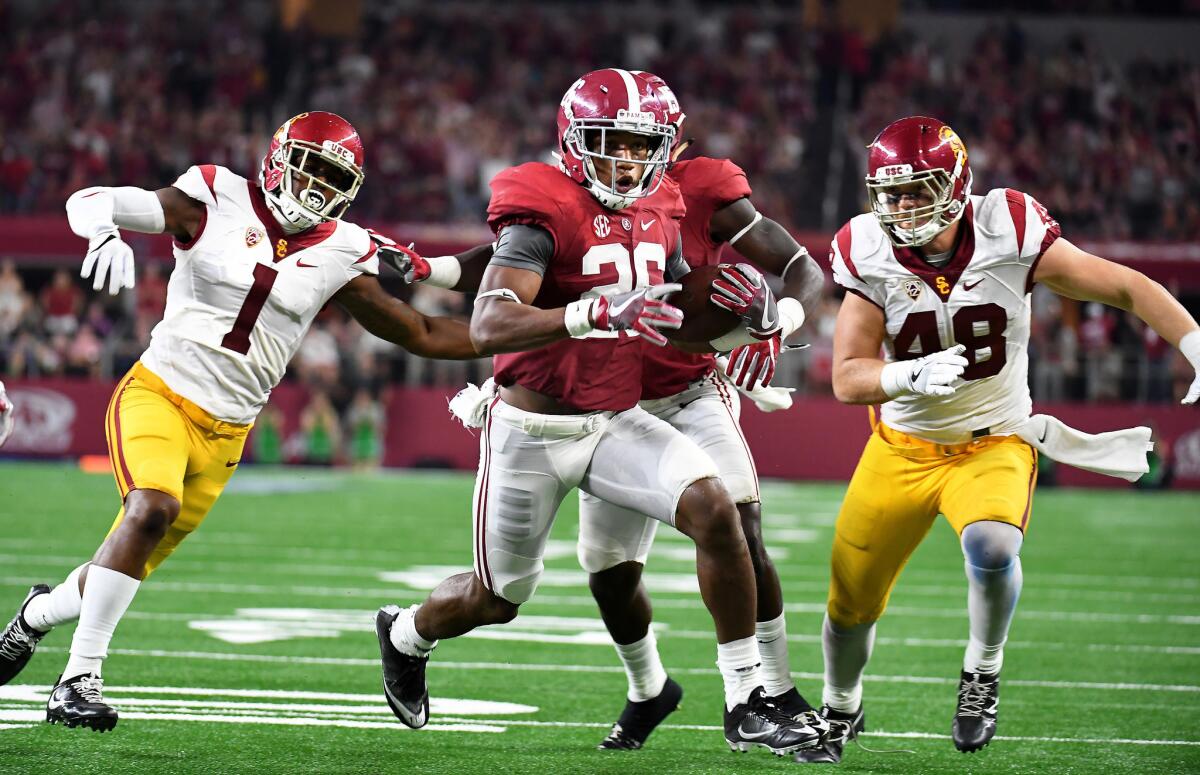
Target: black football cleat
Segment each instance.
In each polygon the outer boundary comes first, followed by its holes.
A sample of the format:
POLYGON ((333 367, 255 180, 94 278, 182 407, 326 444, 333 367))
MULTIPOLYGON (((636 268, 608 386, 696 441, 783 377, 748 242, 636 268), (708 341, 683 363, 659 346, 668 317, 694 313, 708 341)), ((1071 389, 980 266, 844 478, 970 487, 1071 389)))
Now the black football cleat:
POLYGON ((841 761, 846 743, 856 738, 865 728, 865 717, 861 707, 854 713, 846 713, 824 706, 821 710, 821 715, 827 720, 829 729, 823 736, 819 745, 809 750, 803 750, 797 753, 795 761, 799 763, 837 763, 841 761))
POLYGON ((747 701, 724 713, 724 733, 731 750, 744 752, 755 746, 765 747, 779 757, 800 750, 818 745, 822 736, 806 724, 788 717, 767 702, 763 689, 759 686, 751 694, 747 701))
POLYGON ((786 716, 805 723, 823 735, 829 731, 829 725, 825 717, 806 700, 799 692, 797 688, 794 687, 782 694, 768 697, 767 702, 775 707, 786 716))
POLYGON ((24 618, 24 613, 29 602, 36 596, 50 593, 50 587, 44 584, 33 586, 16 614, 0 635, 0 685, 5 685, 18 675, 32 656, 38 643, 47 633, 36 629, 29 625, 24 618))
POLYGON ((105 702, 102 693, 102 679, 94 674, 84 674, 64 681, 60 677, 60 681, 54 688, 47 702, 46 721, 51 724, 60 723, 70 728, 82 726, 98 732, 110 731, 116 726, 118 719, 118 712, 105 702))
POLYGON ((648 700, 637 702, 627 700, 621 715, 609 734, 597 747, 601 750, 636 750, 642 748, 647 738, 662 721, 679 707, 683 692, 680 685, 668 677, 660 694, 648 700))
POLYGON ((972 753, 986 747, 995 734, 998 703, 999 674, 972 673, 964 671, 961 675, 956 713, 952 725, 952 736, 955 747, 961 752, 972 753))
POLYGON ((402 610, 398 606, 390 605, 380 609, 376 617, 376 630, 380 648, 383 673, 383 686, 386 699, 395 716, 409 727, 416 729, 426 725, 429 717, 429 696, 425 678, 428 657, 415 657, 400 652, 391 642, 390 629, 402 610))

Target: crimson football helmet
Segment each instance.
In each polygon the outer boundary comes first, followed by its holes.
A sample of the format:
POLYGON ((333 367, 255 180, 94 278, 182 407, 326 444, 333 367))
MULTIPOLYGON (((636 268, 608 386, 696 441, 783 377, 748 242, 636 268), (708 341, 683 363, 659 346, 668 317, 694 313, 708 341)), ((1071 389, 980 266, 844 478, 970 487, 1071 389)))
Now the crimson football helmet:
POLYGON ((653 88, 657 90, 661 98, 667 106, 667 120, 675 129, 674 144, 681 140, 682 126, 687 116, 681 109, 678 99, 673 91, 663 78, 647 71, 630 71, 634 74, 645 77, 653 88))
POLYGON ((262 164, 260 184, 273 213, 285 229, 295 232, 309 228, 323 221, 339 219, 357 194, 364 177, 364 148, 358 133, 350 123, 338 115, 323 110, 300 114, 286 121, 275 133, 262 164), (292 188, 297 175, 306 186, 297 195, 292 188))
MULTIPOLYGON (((562 151, 561 166, 565 173, 584 186, 606 207, 617 210, 627 207, 637 200, 653 194, 661 183, 670 159, 670 153, 676 130, 671 122, 672 108, 661 88, 654 85, 647 74, 614 68, 592 71, 578 79, 565 93, 558 111, 558 136, 562 151), (649 151, 645 160, 617 157, 607 152, 608 133, 620 131, 644 135, 649 139, 649 151), (643 166, 643 174, 638 184, 623 193, 617 186, 617 165, 632 162, 643 166), (612 164, 608 180, 600 180, 594 162, 597 158, 607 160, 612 164), (595 151, 589 141, 595 141, 595 151)), ((673 107, 678 113, 678 102, 673 107)))
POLYGON ((937 119, 923 116, 912 116, 890 123, 874 140, 869 147, 866 182, 873 213, 893 244, 902 247, 916 247, 926 244, 958 220, 966 209, 972 181, 965 145, 949 126, 937 119), (925 185, 933 203, 908 210, 894 210, 898 187, 915 183, 925 185))

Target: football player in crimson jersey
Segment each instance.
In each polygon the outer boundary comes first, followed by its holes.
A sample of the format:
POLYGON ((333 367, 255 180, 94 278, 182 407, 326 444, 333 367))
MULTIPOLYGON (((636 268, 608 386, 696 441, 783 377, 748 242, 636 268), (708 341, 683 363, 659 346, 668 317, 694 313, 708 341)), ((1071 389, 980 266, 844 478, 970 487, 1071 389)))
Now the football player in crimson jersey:
MULTIPOLYGON (((798 754, 798 761, 839 761, 845 741, 863 728, 861 675, 871 652, 875 628, 901 569, 941 512, 960 536, 968 584, 969 638, 961 674, 952 737, 958 750, 970 753, 988 744, 995 732, 1003 648, 1023 581, 1019 553, 1029 521, 1038 452, 1066 463, 1134 480, 1145 471, 1150 429, 1141 428, 1090 436, 1045 415, 1032 415, 1026 368, 1031 288, 1037 282, 1068 298, 1102 302, 1134 313, 1200 368, 1200 331, 1195 320, 1158 284, 1135 271, 1083 251, 1066 240, 1048 211, 1029 195, 1009 188, 971 195, 971 172, 964 144, 947 124, 917 115, 886 126, 870 147, 866 182, 873 212, 855 217, 836 234, 831 251, 835 280, 848 290, 835 326, 833 388, 840 401, 883 406, 851 482, 835 526, 830 593, 823 631, 825 663, 824 709, 834 729, 820 748, 798 754)), ((1192 404, 1200 394, 1200 375, 1183 401, 1192 404)))
POLYGON ((192 166, 171 186, 154 191, 131 187, 82 189, 68 200, 67 211, 72 230, 90 241, 82 272, 100 289, 107 279, 111 293, 134 284, 133 254, 118 229, 173 235, 176 264, 168 285, 164 319, 155 327, 148 350, 116 387, 106 418, 107 440, 123 508, 92 560, 78 567, 58 587, 35 586, 0 637, 0 685, 8 682, 25 666, 39 640, 54 626, 78 618, 69 660, 47 704, 47 721, 102 731, 114 728, 118 714, 102 697, 101 666, 114 630, 142 582, 203 520, 237 467, 248 431, 319 310, 333 298, 372 333, 428 357, 463 359, 477 357, 466 324, 443 318, 427 318, 385 292, 377 280, 379 253, 400 250, 389 240, 340 219, 363 183, 364 149, 356 130, 339 115, 312 111, 292 118, 275 133, 257 185, 217 165, 192 166))
MULTIPOLYGON (((790 717, 814 712, 796 688, 790 674, 782 593, 778 575, 762 541, 760 500, 755 464, 739 427, 740 402, 718 374, 714 355, 643 343, 642 406, 691 438, 712 457, 738 509, 754 567, 757 595, 756 635, 763 660, 764 690, 790 717)), ((722 246, 730 244, 755 265, 784 280, 779 307, 783 328, 762 342, 735 347, 728 360, 727 374, 738 387, 752 388, 769 383, 782 341, 802 324, 805 308, 819 299, 825 278, 819 266, 785 229, 755 210, 745 172, 729 160, 698 157, 672 163, 667 174, 679 187, 687 209, 681 224, 684 257, 692 267, 719 263, 722 246)), ((677 707, 680 690, 665 672, 651 628, 651 604, 640 578, 659 522, 580 491, 579 558, 626 671, 629 684, 625 709, 600 748, 639 749, 655 727, 677 707)), ((491 252, 491 244, 478 246, 456 256, 420 258, 396 255, 403 263, 395 267, 410 280, 471 292, 476 289, 491 252)), ((686 148, 679 140, 685 116, 666 82, 654 74, 642 73, 664 98, 675 133, 675 158, 686 148)), ((733 309, 735 300, 714 287, 714 302, 733 309)), ((821 722, 815 714, 805 720, 821 722)))
MULTIPOLYGON (((735 506, 710 456, 683 433, 637 406, 642 394, 643 339, 657 346, 667 343, 659 329, 678 326, 682 313, 658 299, 678 286, 662 281, 686 272, 678 223, 684 209, 677 185, 665 175, 675 130, 663 94, 643 74, 609 68, 584 75, 566 92, 559 109, 560 168, 534 162, 503 171, 493 179, 488 221, 497 234, 496 246, 481 283, 470 330, 481 352, 494 354, 498 395, 487 410, 475 499, 475 571, 446 579, 420 607, 381 609, 377 621, 387 699, 396 715, 410 727, 424 726, 429 716, 424 667, 437 640, 463 634, 478 626, 510 621, 537 587, 547 535, 559 503, 574 488, 677 527, 695 542, 701 594, 716 624, 718 663, 725 684, 724 727, 727 742, 737 750, 760 744, 779 754, 815 745, 820 733, 784 715, 765 701, 756 633, 753 568, 735 506)), ((775 303, 761 283, 758 304, 775 303)))

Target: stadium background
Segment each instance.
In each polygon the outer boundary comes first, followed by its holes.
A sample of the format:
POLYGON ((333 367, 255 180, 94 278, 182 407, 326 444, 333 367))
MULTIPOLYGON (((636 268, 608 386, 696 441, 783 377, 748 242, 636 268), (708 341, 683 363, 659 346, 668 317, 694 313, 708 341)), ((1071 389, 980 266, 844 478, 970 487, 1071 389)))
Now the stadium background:
MULTIPOLYGON (((32 582, 55 582, 94 549, 115 509, 111 476, 75 464, 81 454, 103 452, 101 413, 113 381, 138 356, 162 310, 170 241, 126 232, 139 260, 138 288, 111 300, 76 279, 84 244, 67 230, 63 201, 86 184, 165 186, 193 162, 216 162, 253 177, 273 128, 299 110, 326 108, 346 115, 365 136, 368 178, 351 216, 439 255, 489 239, 481 217, 493 172, 552 151, 556 101, 578 74, 600 66, 644 67, 664 76, 681 97, 697 153, 731 157, 748 170, 758 208, 787 225, 823 264, 832 231, 862 208, 862 148, 885 122, 918 111, 944 117, 966 140, 979 191, 999 185, 1026 189, 1046 204, 1072 240, 1146 271, 1200 313, 1200 5, 1194 0, 1003 0, 984 13, 962 0, 798 2, 390 3, 359 1, 0 0, 0 374, 20 407, 17 432, 0 454, 0 591, 15 604, 32 582)), ((332 305, 315 326, 253 435, 254 464, 239 472, 209 520, 142 590, 117 634, 104 675, 123 720, 114 735, 83 736, 37 722, 68 647, 70 630, 50 634, 18 681, 0 689, 0 771, 345 773, 762 772, 792 765, 761 754, 732 758, 719 738, 711 624, 697 597, 690 546, 663 530, 648 569, 665 663, 686 687, 687 702, 634 758, 604 758, 592 749, 620 708, 623 681, 574 556, 574 505, 567 502, 552 536, 546 583, 515 623, 441 645, 430 673, 436 723, 416 734, 399 727, 382 702, 370 616, 382 602, 417 602, 441 575, 469 566, 471 473, 374 471, 384 464, 473 469, 478 440, 448 418, 444 399, 489 366, 423 362, 369 337, 332 305)), ((967 761, 946 740, 964 634, 962 556, 948 526, 937 524, 896 590, 867 678, 871 748, 912 748, 916 757, 850 750, 839 772, 1199 772, 1200 505, 1194 493, 1052 490, 1047 484, 1122 484, 1044 469, 1024 559, 1028 579, 1009 645, 1000 738, 967 761)), ((796 407, 782 414, 743 413, 764 475, 829 482, 766 482, 764 532, 784 584, 794 676, 808 697, 820 693, 820 631, 833 519, 866 430, 865 413, 829 396, 830 338, 838 297, 832 289, 796 338, 813 346, 781 361, 778 382, 798 388, 796 407)), ((1159 433, 1162 461, 1149 486, 1200 487, 1200 418, 1176 404, 1192 376, 1183 360, 1130 316, 1037 294, 1030 378, 1037 404, 1091 431, 1149 421, 1159 433)), ((429 288, 407 289, 385 270, 384 284, 426 312, 466 315, 470 300, 429 288)))
MULTIPOLYGON (((482 220, 491 175, 510 164, 550 156, 557 99, 578 73, 613 62, 662 74, 682 98, 695 153, 731 157, 748 171, 758 208, 790 227, 824 264, 832 231, 863 207, 863 147, 888 120, 917 111, 940 116, 967 141, 978 193, 1003 185, 1030 191, 1061 221, 1067 238, 1150 273, 1196 310, 1200 294, 1200 77, 1192 3, 1158 4, 1159 15, 1134 16, 1134 3, 1053 2, 1041 12, 966 13, 950 1, 903 9, 898 2, 770 3, 756 6, 558 3, 482 5, 285 0, 279 3, 17 2, 0 6, 7 45, 0 59, 0 229, 0 371, 24 409, 7 453, 56 456, 103 452, 98 422, 107 388, 137 358, 162 311, 170 240, 130 234, 142 271, 137 289, 114 300, 86 289, 75 276, 82 242, 67 230, 61 206, 72 190, 95 184, 167 185, 194 161, 215 162, 254 177, 270 132, 288 116, 316 106, 348 116, 365 136, 368 179, 351 215, 436 256, 490 239, 482 220)), ((262 462, 472 467, 475 442, 465 433, 436 433, 440 411, 443 395, 486 376, 490 365, 424 362, 367 335, 332 304, 306 338, 286 382, 254 431, 251 456, 262 462)), ((1170 409, 1191 379, 1185 361, 1130 314, 1061 300, 1037 289, 1030 383, 1038 403, 1103 404, 1105 412, 1053 408, 1092 430, 1108 425, 1150 423, 1160 432, 1165 477, 1200 486, 1200 428, 1191 414, 1170 409)), ((860 411, 840 409, 829 399, 832 325, 839 300, 830 282, 825 300, 796 338, 812 347, 782 359, 776 382, 799 389, 797 410, 768 418, 748 410, 747 425, 767 475, 839 479, 850 471, 863 433, 833 432, 849 423, 866 432, 860 411), (791 441, 816 426, 833 449, 794 454, 791 441)), ((408 290, 385 270, 387 285, 426 313, 469 315, 470 299, 431 287, 408 290)), ((1066 473, 1067 482, 1104 484, 1103 479, 1066 473)))

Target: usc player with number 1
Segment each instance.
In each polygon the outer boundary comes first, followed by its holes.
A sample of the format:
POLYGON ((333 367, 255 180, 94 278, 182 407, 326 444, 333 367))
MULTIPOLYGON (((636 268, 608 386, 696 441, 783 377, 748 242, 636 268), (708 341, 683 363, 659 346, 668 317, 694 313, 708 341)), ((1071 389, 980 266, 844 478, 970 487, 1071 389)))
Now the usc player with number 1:
POLYGON ((204 519, 237 467, 248 431, 320 309, 333 298, 370 332, 426 357, 465 359, 477 357, 463 322, 424 316, 385 292, 377 279, 380 254, 404 250, 385 238, 341 219, 363 182, 364 148, 356 131, 345 119, 327 112, 308 112, 290 119, 274 135, 257 185, 218 165, 191 166, 172 186, 153 191, 132 187, 83 189, 67 200, 71 229, 90 241, 82 272, 100 291, 107 277, 111 294, 134 284, 133 255, 118 229, 173 235, 175 266, 169 281, 164 318, 153 330, 148 350, 116 387, 106 418, 107 441, 123 508, 91 561, 78 567, 57 588, 36 585, 0 637, 0 685, 9 682, 28 662, 38 641, 54 626, 79 618, 67 664, 47 703, 47 721, 105 731, 117 725, 118 712, 103 700, 101 666, 117 624, 143 581, 204 519))
MULTIPOLYGON (((899 573, 940 512, 960 536, 968 584, 969 638, 961 673, 952 736, 958 750, 972 753, 994 737, 1003 648, 1023 582, 1019 553, 1030 518, 1038 452, 1071 465, 1132 480, 1147 470, 1150 429, 1138 428, 1093 435, 1071 429, 1051 416, 1033 415, 1027 379, 1031 289, 1037 282, 1066 297, 1103 303, 1133 312, 1200 369, 1200 329, 1187 311, 1158 284, 1135 271, 1084 252, 1062 237, 1059 225, 1033 196, 1010 189, 995 189, 982 196, 973 196, 966 147, 950 127, 935 119, 916 115, 890 124, 870 145, 866 183, 873 212, 856 216, 835 235, 831 252, 835 280, 847 290, 835 327, 833 388, 841 402, 883 405, 836 521, 830 592, 823 630, 825 665, 824 709, 833 730, 820 749, 799 752, 801 762, 838 762, 846 741, 863 729, 861 677, 874 641, 875 622, 881 617, 899 573)), ((1200 375, 1182 402, 1191 405, 1200 395, 1200 375)))

